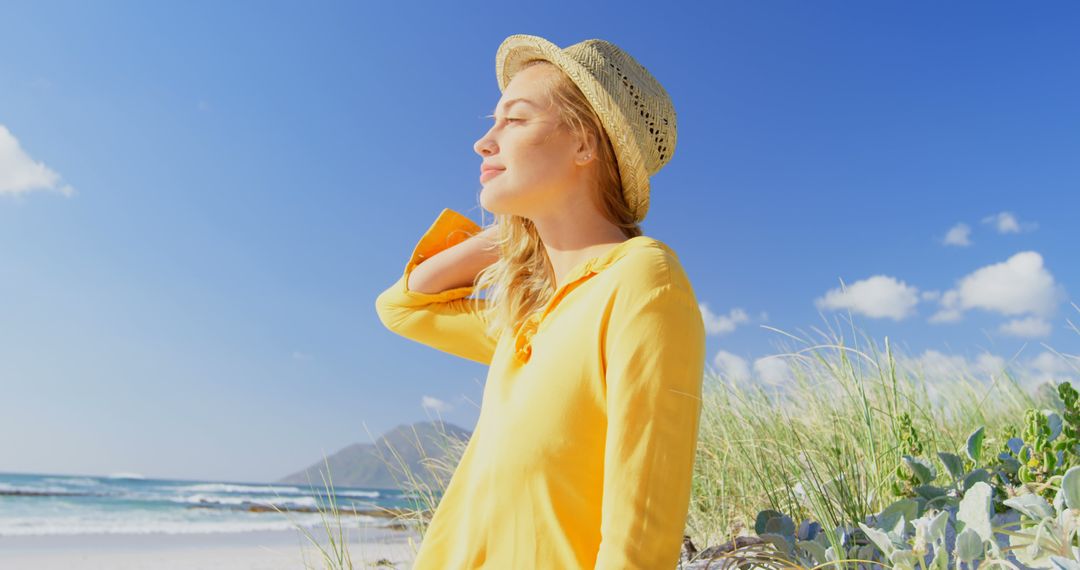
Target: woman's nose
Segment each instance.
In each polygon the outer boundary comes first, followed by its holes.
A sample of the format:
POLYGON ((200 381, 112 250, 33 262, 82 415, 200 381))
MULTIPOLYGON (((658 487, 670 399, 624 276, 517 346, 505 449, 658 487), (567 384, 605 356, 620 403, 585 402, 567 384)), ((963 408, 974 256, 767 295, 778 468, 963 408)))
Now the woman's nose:
POLYGON ((486 133, 485 136, 478 140, 474 145, 474 151, 483 156, 492 153, 494 144, 486 133))

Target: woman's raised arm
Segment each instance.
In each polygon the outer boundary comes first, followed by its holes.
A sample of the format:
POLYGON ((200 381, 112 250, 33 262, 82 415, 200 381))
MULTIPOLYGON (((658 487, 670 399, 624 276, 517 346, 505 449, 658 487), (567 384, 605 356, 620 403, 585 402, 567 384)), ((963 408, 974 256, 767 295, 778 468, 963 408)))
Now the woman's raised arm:
POLYGON ((488 237, 494 229, 485 230, 458 212, 445 208, 416 244, 401 276, 396 282, 377 297, 375 307, 381 322, 390 330, 404 337, 448 353, 489 365, 498 340, 488 335, 480 313, 486 306, 486 299, 468 298, 473 292, 473 282, 478 272, 499 259, 488 237))

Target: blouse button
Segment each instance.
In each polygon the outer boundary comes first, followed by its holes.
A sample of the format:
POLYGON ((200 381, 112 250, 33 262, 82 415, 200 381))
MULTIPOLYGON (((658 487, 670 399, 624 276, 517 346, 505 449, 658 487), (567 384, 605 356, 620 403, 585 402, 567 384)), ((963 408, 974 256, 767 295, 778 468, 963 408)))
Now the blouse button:
POLYGON ((532 353, 531 341, 537 330, 537 322, 530 318, 523 326, 521 331, 516 340, 516 356, 523 362, 528 361, 532 353))

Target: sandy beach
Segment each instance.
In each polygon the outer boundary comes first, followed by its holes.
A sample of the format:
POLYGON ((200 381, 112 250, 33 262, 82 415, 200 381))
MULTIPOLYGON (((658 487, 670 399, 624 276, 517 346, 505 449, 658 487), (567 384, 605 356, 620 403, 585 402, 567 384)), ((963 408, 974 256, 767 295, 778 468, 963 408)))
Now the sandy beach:
MULTIPOLYGON (((318 549, 298 530, 200 534, 115 534, 0 537, 0 570, 144 570, 283 570, 344 568, 341 564, 327 565, 318 549)), ((372 528, 348 529, 348 549, 355 569, 378 568, 411 569, 414 551, 419 547, 419 535, 412 532, 372 528), (374 566, 381 559, 387 559, 391 565, 374 566)), ((328 550, 325 528, 308 530, 328 550)))

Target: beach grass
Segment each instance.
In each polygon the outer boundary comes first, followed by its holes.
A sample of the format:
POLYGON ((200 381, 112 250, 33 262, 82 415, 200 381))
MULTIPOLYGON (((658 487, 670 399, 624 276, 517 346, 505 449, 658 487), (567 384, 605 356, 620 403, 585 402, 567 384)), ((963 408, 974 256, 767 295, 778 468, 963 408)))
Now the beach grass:
MULTIPOLYGON (((1030 370, 1020 366, 1023 349, 1008 360, 989 358, 943 360, 943 367, 900 350, 886 336, 880 344, 858 330, 848 314, 847 335, 836 326, 797 335, 769 327, 783 339, 774 357, 786 362, 786 378, 770 384, 759 378, 738 378, 708 366, 704 380, 701 423, 686 534, 699 549, 753 534, 755 517, 763 509, 774 509, 799 520, 819 521, 830 542, 838 544, 835 528, 862 520, 895 501, 888 488, 903 457, 905 440, 914 430, 927 449, 960 454, 968 435, 979 426, 985 426, 988 445, 1000 445, 1001 429, 1020 420, 1027 408, 1052 406, 1054 381, 1031 377, 1030 370)), ((438 503, 437 489, 444 489, 467 443, 446 435, 443 458, 422 460, 434 486, 412 472, 396 453, 384 462, 405 474, 399 487, 415 496, 414 506, 398 518, 422 536, 438 503)), ((323 555, 324 569, 353 569, 347 551, 332 549, 323 555)), ((1080 358, 1043 345, 1044 349, 1062 360, 1075 379, 1080 378, 1080 358)), ((325 525, 331 544, 342 545, 340 525, 325 525)), ((326 516, 341 520, 332 502, 326 516)), ((1068 326, 1080 339, 1080 329, 1069 319, 1068 326)))
MULTIPOLYGON (((379 446, 375 449, 395 480, 397 488, 410 498, 411 506, 403 509, 386 509, 376 505, 375 509, 385 511, 391 520, 390 526, 418 532, 423 537, 440 498, 440 490, 445 488, 461 457, 468 442, 437 429, 439 437, 434 443, 440 452, 431 456, 413 428, 413 443, 420 454, 426 475, 414 472, 396 449, 389 447, 390 457, 385 456, 379 446)), ((324 454, 324 470, 319 470, 323 483, 323 499, 316 493, 316 509, 320 515, 325 541, 321 540, 292 518, 289 512, 272 505, 275 510, 288 518, 316 552, 318 561, 309 563, 307 559, 308 545, 301 545, 306 569, 335 570, 348 570, 374 568, 397 568, 394 562, 384 558, 370 563, 362 551, 364 542, 360 542, 359 562, 355 562, 349 547, 349 524, 343 522, 343 517, 349 517, 352 511, 343 512, 336 500, 328 459, 324 454)), ((408 539, 410 561, 415 558, 421 544, 410 535, 408 539)), ((358 520, 356 526, 363 527, 366 523, 358 520)), ((309 486, 313 486, 309 473, 309 486)))
MULTIPOLYGON (((737 536, 753 535, 756 514, 770 508, 795 519, 818 521, 828 535, 838 526, 853 524, 896 501, 889 488, 905 451, 901 417, 906 415, 927 450, 961 454, 969 434, 984 425, 989 447, 1001 446, 1001 429, 1021 421, 1027 408, 1051 408, 1056 397, 1053 381, 1032 377, 1031 370, 1019 365, 1023 350, 1007 360, 984 357, 978 367, 957 358, 943 360, 948 366, 929 367, 925 359, 899 352, 887 337, 879 344, 868 338, 851 324, 848 336, 833 329, 798 335, 772 329, 784 337, 785 347, 773 357, 785 360, 791 377, 776 386, 738 380, 710 370, 706 375, 699 443, 687 533, 695 544, 709 545, 725 543, 737 536)), ((1080 377, 1080 358, 1042 346, 1073 372, 1073 381, 1080 377)), ((1080 337, 1080 330, 1069 320, 1068 327, 1080 337)))

